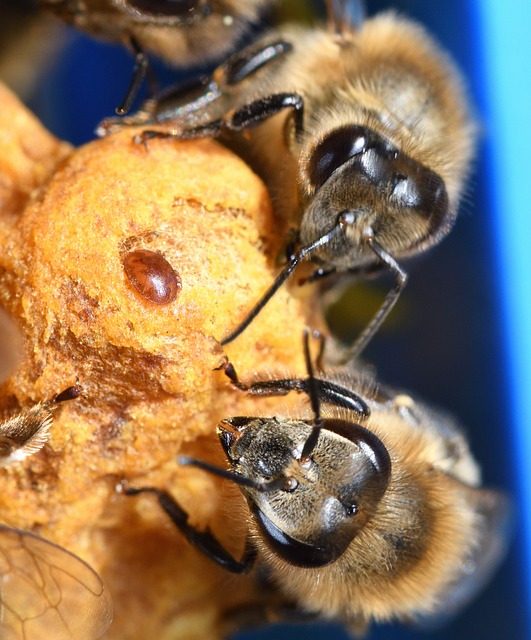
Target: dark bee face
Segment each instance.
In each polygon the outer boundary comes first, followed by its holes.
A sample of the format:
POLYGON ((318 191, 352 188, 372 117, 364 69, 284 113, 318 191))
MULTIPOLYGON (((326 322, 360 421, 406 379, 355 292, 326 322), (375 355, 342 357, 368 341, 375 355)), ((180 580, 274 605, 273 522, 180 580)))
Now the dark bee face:
POLYGON ((448 198, 444 182, 437 174, 404 153, 376 132, 362 126, 348 126, 332 131, 313 150, 308 163, 307 177, 314 196, 303 217, 300 234, 301 245, 308 245, 336 225, 340 215, 347 217, 348 223, 341 234, 325 246, 317 255, 319 259, 342 270, 352 268, 374 259, 374 254, 366 248, 364 238, 370 232, 382 246, 396 257, 416 250, 421 244, 435 242, 449 224, 448 198))
POLYGON ((342 554, 359 531, 373 515, 389 481, 390 463, 388 453, 379 439, 360 425, 342 420, 325 420, 316 446, 307 458, 301 457, 304 445, 312 431, 312 425, 307 422, 278 420, 274 418, 233 418, 220 422, 218 434, 233 471, 255 483, 257 488, 243 486, 242 490, 259 527, 271 549, 289 563, 299 566, 315 567, 333 562, 342 554))

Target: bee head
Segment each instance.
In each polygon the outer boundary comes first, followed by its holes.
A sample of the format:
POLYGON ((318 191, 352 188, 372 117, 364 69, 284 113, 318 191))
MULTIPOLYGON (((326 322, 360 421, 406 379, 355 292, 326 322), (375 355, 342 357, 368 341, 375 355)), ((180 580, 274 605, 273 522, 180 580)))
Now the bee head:
POLYGON ((250 482, 241 483, 241 489, 248 502, 257 526, 269 548, 282 559, 296 566, 315 567, 329 564, 341 556, 353 539, 374 514, 389 482, 391 465, 388 453, 382 442, 371 432, 355 422, 335 419, 322 419, 317 439, 310 453, 306 453, 306 444, 315 432, 311 421, 294 421, 263 418, 237 417, 223 420, 218 427, 218 433, 233 474, 250 482))
POLYGON ((306 180, 312 200, 304 213, 300 233, 300 245, 310 245, 319 237, 329 231, 347 217, 350 223, 344 226, 345 232, 335 237, 316 254, 316 258, 342 271, 363 265, 376 259, 363 240, 370 233, 388 251, 396 257, 414 252, 437 241, 449 230, 453 219, 444 182, 439 175, 401 151, 391 142, 367 127, 352 125, 336 129, 327 134, 311 151, 306 166, 306 180))

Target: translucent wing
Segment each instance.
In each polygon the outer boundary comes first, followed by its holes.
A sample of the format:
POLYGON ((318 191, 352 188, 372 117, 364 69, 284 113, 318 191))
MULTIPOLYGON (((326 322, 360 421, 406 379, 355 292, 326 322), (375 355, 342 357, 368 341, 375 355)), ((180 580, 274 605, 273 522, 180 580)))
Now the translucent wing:
POLYGON ((45 638, 56 640, 95 640, 105 632, 112 620, 112 603, 109 593, 105 590, 102 580, 91 567, 78 557, 66 550, 29 532, 0 525, 0 639, 5 640, 41 640, 45 638))

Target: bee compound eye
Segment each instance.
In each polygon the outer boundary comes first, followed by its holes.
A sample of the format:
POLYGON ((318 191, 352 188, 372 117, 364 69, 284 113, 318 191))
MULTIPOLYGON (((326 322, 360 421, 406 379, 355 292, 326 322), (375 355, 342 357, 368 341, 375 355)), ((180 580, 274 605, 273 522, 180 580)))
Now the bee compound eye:
POLYGON ((269 518, 254 504, 253 511, 258 525, 266 539, 269 546, 278 556, 290 564, 295 566, 313 568, 324 566, 334 561, 338 557, 332 545, 307 544, 290 536, 278 526, 269 518))
POLYGON ((368 142, 367 131, 366 127, 354 126, 349 126, 337 129, 328 134, 314 149, 309 162, 309 176, 310 182, 315 189, 318 189, 329 179, 333 172, 354 156, 363 152, 366 148, 368 142))
POLYGON ((181 278, 164 257, 158 253, 147 250, 136 250, 126 254, 123 260, 124 271, 129 281, 136 291, 148 301, 158 305, 166 305, 175 301, 182 287, 181 278))

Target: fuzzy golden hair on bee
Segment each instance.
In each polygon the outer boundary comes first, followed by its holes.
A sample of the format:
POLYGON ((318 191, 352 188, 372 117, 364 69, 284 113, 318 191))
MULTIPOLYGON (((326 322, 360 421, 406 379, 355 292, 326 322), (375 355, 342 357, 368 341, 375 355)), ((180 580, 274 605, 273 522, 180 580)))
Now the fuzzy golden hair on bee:
MULTIPOLYGON (((445 594, 462 569, 464 558, 473 555, 481 540, 484 524, 479 506, 482 494, 474 487, 438 468, 439 458, 445 456, 445 448, 435 433, 427 433, 416 425, 407 424, 397 411, 386 409, 382 411, 374 411, 364 425, 381 439, 389 453, 392 471, 386 491, 372 516, 352 541, 340 559, 320 568, 315 572, 288 564, 268 546, 255 521, 250 522, 252 537, 274 582, 288 598, 295 598, 306 611, 363 628, 370 621, 410 620, 436 613, 445 594)), ((352 413, 342 410, 335 411, 323 410, 323 417, 352 420, 352 413)), ((478 468, 466 447, 467 462, 473 469, 472 476, 479 480, 478 468)), ((305 518, 312 519, 308 511, 305 518)))

